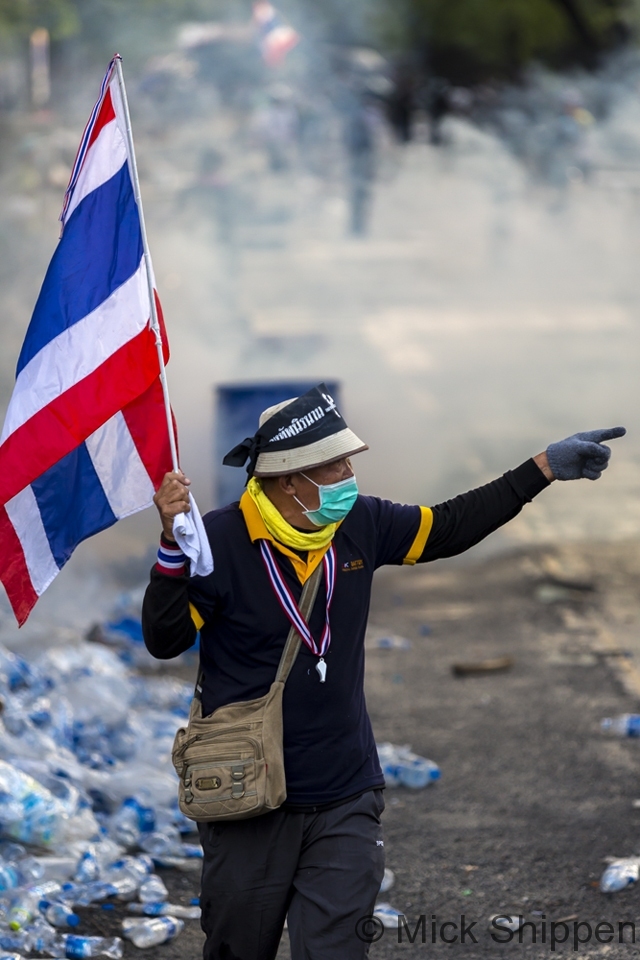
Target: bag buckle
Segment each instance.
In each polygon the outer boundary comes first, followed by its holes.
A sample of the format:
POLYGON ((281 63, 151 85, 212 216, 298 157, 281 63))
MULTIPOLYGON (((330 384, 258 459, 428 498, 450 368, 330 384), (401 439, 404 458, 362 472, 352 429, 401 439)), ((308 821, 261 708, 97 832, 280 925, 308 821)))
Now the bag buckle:
POLYGON ((245 792, 244 785, 240 782, 235 782, 232 784, 231 797, 233 799, 239 799, 243 797, 245 792))
POLYGON ((237 781, 244 779, 245 775, 245 771, 244 764, 234 764, 231 768, 231 772, 232 780, 237 781))

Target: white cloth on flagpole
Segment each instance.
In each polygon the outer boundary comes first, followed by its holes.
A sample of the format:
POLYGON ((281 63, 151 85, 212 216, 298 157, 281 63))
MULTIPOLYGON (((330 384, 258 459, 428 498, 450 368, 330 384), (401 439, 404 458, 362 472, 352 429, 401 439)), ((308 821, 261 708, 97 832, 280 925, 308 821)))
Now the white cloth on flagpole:
POLYGON ((193 496, 189 492, 190 508, 190 513, 179 513, 173 520, 173 533, 179 547, 190 560, 190 575, 206 576, 213 572, 214 566, 209 540, 198 508, 193 496))

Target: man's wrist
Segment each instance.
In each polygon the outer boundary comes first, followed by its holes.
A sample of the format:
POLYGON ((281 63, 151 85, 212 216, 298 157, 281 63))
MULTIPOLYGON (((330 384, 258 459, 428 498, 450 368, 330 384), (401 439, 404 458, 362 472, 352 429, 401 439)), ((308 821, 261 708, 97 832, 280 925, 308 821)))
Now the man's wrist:
POLYGON ((156 569, 163 574, 170 576, 181 576, 185 574, 186 557, 174 539, 168 539, 163 531, 160 541, 160 545, 157 556, 156 569))
POLYGON ((549 482, 553 482, 556 478, 549 465, 547 454, 546 451, 539 454, 533 458, 534 461, 549 482))

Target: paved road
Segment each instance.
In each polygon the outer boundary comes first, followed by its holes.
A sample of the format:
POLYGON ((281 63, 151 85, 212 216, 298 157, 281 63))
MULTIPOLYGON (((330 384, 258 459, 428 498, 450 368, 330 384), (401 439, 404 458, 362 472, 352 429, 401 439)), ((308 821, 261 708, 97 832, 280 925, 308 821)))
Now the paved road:
MULTIPOLYGON (((640 815, 631 803, 640 795, 638 742, 606 739, 598 727, 602 717, 638 708, 638 697, 625 693, 611 664, 612 643, 603 638, 603 626, 615 643, 638 622, 640 608, 637 580, 640 564, 637 544, 618 548, 583 547, 575 551, 541 551, 494 559, 473 566, 394 571, 381 577, 371 620, 406 635, 413 641, 412 651, 368 651, 368 701, 377 739, 405 743, 442 765, 442 782, 424 791, 388 790, 384 817, 388 863, 396 874, 396 884, 386 898, 415 924, 425 913, 429 932, 432 913, 443 921, 476 920, 477 945, 397 944, 397 933, 389 931, 371 950, 371 958, 382 960, 448 950, 473 958, 499 955, 486 924, 491 913, 513 911, 540 925, 543 913, 549 922, 573 916, 594 926, 601 920, 616 923, 628 920, 640 924, 637 889, 605 898, 596 888, 605 857, 638 854, 640 815), (513 671, 499 675, 461 679, 452 677, 451 663, 503 655, 515 657, 513 671), (595 588, 581 591, 558 584, 558 579, 595 588), (419 636, 425 622, 431 626, 431 636, 419 636), (612 605, 618 605, 618 617, 611 618, 612 605)), ((598 944, 593 940, 579 949, 584 956, 628 957, 634 952, 630 946, 598 944)), ((508 956, 550 957, 550 944, 529 946, 515 942, 502 948, 508 956)), ((279 956, 284 960, 289 955, 284 943, 279 956)), ((579 928, 579 937, 587 937, 588 927, 579 928)))

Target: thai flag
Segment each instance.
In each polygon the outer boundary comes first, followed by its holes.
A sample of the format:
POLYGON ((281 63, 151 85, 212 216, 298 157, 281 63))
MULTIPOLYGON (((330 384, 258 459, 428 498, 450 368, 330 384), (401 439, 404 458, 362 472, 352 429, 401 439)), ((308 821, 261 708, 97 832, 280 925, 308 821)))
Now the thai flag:
POLYGON ((155 336, 150 325, 150 302, 138 207, 134 195, 123 107, 113 58, 103 82, 101 92, 82 138, 61 214, 63 231, 43 283, 18 361, 15 385, 0 440, 0 575, 19 624, 25 621, 36 601, 83 540, 148 505, 171 460, 155 336))

